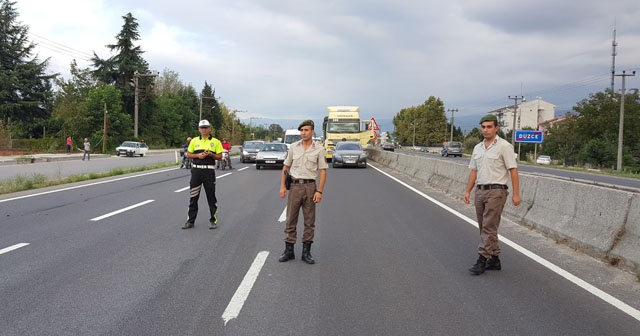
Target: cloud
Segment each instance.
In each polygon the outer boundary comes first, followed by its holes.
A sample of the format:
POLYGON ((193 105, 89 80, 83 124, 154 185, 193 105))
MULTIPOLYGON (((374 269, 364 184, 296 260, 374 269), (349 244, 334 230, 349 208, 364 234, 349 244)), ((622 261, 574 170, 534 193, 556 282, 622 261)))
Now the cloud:
MULTIPOLYGON (((627 0, 600 1, 586 0, 577 5, 568 1, 531 0, 519 1, 494 0, 406 1, 369 0, 335 1, 311 1, 283 0, 266 2, 253 0, 225 1, 189 1, 178 6, 166 0, 56 1, 21 0, 18 7, 23 22, 30 25, 35 34, 90 54, 95 50, 101 58, 109 55, 105 45, 113 42, 123 23, 122 16, 129 12, 138 20, 141 38, 139 42, 152 70, 170 69, 179 73, 182 80, 200 90, 205 81, 212 84, 225 103, 254 116, 301 119, 322 117, 327 105, 360 105, 365 117, 392 118, 400 109, 422 103, 430 96, 440 97, 448 108, 458 108, 460 115, 479 115, 509 103, 508 95, 539 95, 562 109, 569 109, 578 101, 609 86, 613 22, 618 26, 618 69, 637 70, 640 57, 640 2, 627 0)), ((41 47, 40 54, 52 57, 52 65, 65 71, 71 58, 41 47)), ((638 86, 630 79, 628 86, 638 86)))

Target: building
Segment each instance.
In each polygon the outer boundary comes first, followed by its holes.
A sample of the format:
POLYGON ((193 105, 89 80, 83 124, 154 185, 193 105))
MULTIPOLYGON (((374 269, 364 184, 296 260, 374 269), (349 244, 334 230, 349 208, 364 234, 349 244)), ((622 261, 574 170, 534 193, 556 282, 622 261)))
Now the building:
MULTIPOLYGON (((544 122, 555 118, 555 110, 556 106, 537 97, 535 100, 525 101, 517 105, 515 129, 520 130, 526 128, 537 129, 540 124, 544 122)), ((505 134, 509 133, 513 128, 513 122, 515 106, 511 105, 488 112, 497 116, 502 130, 505 134)))

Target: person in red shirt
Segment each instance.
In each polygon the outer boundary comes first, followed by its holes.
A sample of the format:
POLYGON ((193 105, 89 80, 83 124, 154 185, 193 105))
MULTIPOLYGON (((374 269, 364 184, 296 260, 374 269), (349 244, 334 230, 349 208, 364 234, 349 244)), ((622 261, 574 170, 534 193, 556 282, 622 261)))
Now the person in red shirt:
POLYGON ((230 151, 231 149, 231 145, 227 140, 226 138, 223 138, 222 142, 222 146, 224 150, 230 151))
MULTIPOLYGON (((224 150, 227 151, 227 157, 230 153, 231 149, 231 145, 227 140, 226 138, 223 138, 221 143, 224 150)), ((232 169, 231 162, 230 158, 229 160, 228 158, 228 163, 229 169, 232 169)), ((220 162, 218 159, 217 164, 217 168, 220 168, 220 162)))

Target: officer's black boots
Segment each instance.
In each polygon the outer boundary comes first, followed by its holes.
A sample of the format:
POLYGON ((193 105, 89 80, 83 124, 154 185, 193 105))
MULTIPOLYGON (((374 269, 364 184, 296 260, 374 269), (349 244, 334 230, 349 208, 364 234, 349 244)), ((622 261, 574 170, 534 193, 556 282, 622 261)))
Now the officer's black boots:
POLYGON ((303 250, 301 259, 307 263, 308 264, 315 264, 315 261, 310 253, 311 242, 307 242, 303 243, 303 250))
POLYGON ((501 264, 500 260, 498 256, 492 256, 491 258, 487 260, 486 265, 486 270, 501 270, 501 264))
POLYGON ((479 275, 485 272, 487 260, 484 256, 480 255, 479 256, 476 263, 476 264, 472 266, 469 270, 473 275, 479 275))
POLYGON ((285 250, 279 259, 279 262, 285 262, 289 260, 295 259, 294 249, 294 245, 295 244, 286 242, 285 244, 286 244, 285 250))

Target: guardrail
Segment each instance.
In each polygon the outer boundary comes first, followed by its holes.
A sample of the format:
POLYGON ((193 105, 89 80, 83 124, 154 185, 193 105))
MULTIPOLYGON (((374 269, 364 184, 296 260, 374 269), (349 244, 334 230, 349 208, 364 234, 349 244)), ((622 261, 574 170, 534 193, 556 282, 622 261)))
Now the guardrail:
MULTIPOLYGON (((516 208, 508 201, 502 213, 520 225, 531 227, 558 240, 580 249, 588 254, 606 260, 613 265, 617 265, 637 273, 640 272, 640 200, 639 193, 541 176, 519 175, 522 204, 516 208)), ((409 176, 455 197, 463 198, 470 170, 464 165, 434 158, 406 155, 374 149, 367 149, 369 159, 381 165, 409 176)))

